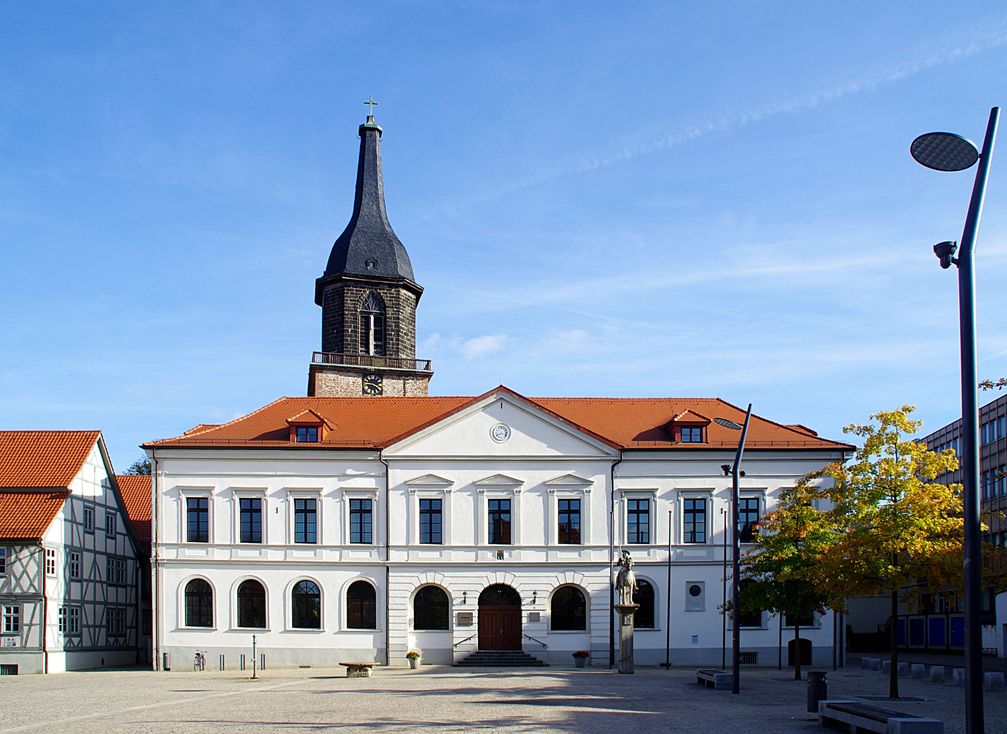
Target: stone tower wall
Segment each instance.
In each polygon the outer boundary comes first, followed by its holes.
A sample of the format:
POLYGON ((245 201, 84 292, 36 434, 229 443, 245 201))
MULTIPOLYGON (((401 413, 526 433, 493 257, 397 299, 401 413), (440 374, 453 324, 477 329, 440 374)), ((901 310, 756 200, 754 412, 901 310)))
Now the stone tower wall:
POLYGON ((405 359, 415 359, 417 297, 410 291, 400 286, 378 283, 370 284, 343 282, 336 282, 324 290, 322 308, 322 351, 331 353, 360 354, 359 310, 361 305, 371 290, 375 291, 385 302, 386 356, 405 359))

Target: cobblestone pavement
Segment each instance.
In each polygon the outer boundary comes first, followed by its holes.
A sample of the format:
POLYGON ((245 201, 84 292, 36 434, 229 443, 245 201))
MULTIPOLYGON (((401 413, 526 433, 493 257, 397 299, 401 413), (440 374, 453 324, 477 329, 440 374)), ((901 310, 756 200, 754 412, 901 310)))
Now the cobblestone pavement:
MULTIPOLYGON (((346 679, 341 669, 268 670, 257 682, 238 672, 170 673, 111 671, 0 678, 0 731, 8 732, 259 732, 496 732, 578 732, 611 734, 618 730, 633 732, 820 732, 816 719, 805 711, 806 686, 785 670, 743 670, 741 695, 698 687, 693 669, 642 670, 630 677, 603 670, 543 669, 512 671, 496 669, 457 669, 431 666, 418 669, 377 669, 371 679, 346 679)), ((944 719, 947 732, 962 732, 963 690, 949 685, 902 678, 902 695, 924 697, 922 701, 877 704, 944 719)), ((888 678, 880 673, 851 668, 828 673, 830 695, 885 695, 888 678)), ((1007 692, 986 693, 987 730, 999 734, 1007 732, 1007 692)))

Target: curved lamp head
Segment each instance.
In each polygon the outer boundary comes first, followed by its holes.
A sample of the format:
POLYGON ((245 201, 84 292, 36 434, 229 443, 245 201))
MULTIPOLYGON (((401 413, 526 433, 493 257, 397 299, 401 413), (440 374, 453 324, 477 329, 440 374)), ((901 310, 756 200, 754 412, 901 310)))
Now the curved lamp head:
POLYGON ((979 151, 973 143, 962 136, 953 133, 943 132, 932 132, 918 136, 912 143, 910 147, 911 156, 919 163, 924 166, 939 171, 959 171, 967 169, 976 163, 979 157, 979 151))

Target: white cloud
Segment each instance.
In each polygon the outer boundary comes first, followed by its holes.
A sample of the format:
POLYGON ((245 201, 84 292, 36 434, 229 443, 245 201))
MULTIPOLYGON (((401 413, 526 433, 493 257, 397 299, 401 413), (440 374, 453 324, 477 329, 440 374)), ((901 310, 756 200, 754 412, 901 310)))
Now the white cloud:
POLYGON ((457 350, 465 359, 479 359, 502 349, 507 340, 507 336, 502 334, 496 334, 494 335, 484 335, 460 341, 457 345, 457 350))

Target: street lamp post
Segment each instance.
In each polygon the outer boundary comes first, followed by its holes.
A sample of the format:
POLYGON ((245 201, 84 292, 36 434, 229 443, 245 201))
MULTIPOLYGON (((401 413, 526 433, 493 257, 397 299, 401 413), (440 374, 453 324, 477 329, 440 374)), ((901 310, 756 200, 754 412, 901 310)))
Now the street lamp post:
POLYGON ((942 132, 928 133, 915 138, 910 149, 912 157, 926 167, 941 171, 963 171, 979 161, 958 255, 955 259, 956 243, 943 241, 933 247, 942 267, 948 269, 953 263, 958 267, 963 452, 961 461, 964 498, 965 687, 965 721, 967 734, 983 734, 984 728, 981 629, 981 588, 979 462, 979 439, 976 354, 974 263, 975 242, 982 211, 990 159, 993 152, 1000 108, 993 107, 990 113, 982 150, 978 151, 973 143, 958 135, 942 132))
POLYGON ((740 604, 740 557, 739 512, 740 478, 744 473, 740 469, 753 406, 749 403, 736 452, 734 463, 730 468, 732 479, 732 507, 731 511, 732 531, 732 600, 731 604, 732 612, 732 694, 740 693, 740 626, 739 622, 740 604))

